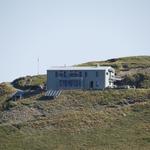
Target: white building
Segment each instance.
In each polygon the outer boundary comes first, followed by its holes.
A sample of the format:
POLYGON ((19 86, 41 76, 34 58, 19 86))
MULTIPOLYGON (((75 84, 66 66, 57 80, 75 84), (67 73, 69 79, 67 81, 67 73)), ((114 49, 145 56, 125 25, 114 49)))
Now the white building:
POLYGON ((107 88, 112 88, 114 87, 115 75, 115 70, 111 67, 108 66, 104 67, 100 66, 102 67, 55 67, 48 70, 47 71, 47 90, 60 90, 83 89, 87 89, 87 90, 91 89, 95 90, 99 90, 107 88))

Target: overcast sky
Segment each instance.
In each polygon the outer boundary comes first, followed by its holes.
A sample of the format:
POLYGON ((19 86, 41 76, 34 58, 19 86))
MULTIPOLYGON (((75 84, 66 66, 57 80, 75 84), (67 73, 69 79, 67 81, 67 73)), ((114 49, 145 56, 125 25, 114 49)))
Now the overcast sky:
POLYGON ((11 81, 16 78, 21 76, 37 74, 37 59, 39 56, 40 62, 40 73, 46 73, 46 70, 51 66, 68 65, 72 65, 95 60, 102 60, 117 57, 136 55, 150 55, 150 0, 0 0, 0 82, 7 81, 11 81))

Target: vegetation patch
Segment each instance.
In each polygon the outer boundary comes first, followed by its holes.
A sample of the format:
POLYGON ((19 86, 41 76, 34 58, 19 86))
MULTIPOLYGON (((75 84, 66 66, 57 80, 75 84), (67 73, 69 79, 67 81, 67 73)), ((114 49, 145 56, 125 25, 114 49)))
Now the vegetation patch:
POLYGON ((150 90, 149 86, 150 80, 149 76, 150 60, 150 56, 143 56, 141 57, 131 57, 112 59, 105 61, 98 61, 82 64, 83 67, 85 65, 96 66, 97 63, 101 65, 108 65, 116 68, 117 74, 124 78, 124 84, 135 85, 138 89, 109 89, 102 91, 91 91, 93 90, 85 91, 79 90, 67 91, 63 91, 61 95, 54 100, 44 99, 44 92, 34 94, 17 101, 10 100, 9 97, 17 88, 25 90, 30 90, 33 86, 45 84, 46 80, 46 76, 29 76, 17 79, 12 82, 13 88, 10 83, 5 84, 0 86, 4 93, 0 95, 0 150, 40 150, 44 149, 47 150, 51 149, 64 150, 108 150, 150 150, 150 90))

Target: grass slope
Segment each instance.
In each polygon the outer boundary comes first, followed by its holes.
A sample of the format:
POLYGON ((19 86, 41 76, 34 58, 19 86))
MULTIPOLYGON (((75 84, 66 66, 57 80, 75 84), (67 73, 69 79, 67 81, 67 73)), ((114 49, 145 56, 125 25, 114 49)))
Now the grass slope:
POLYGON ((142 68, 146 68, 150 67, 150 56, 132 56, 134 57, 129 57, 117 58, 111 59, 104 61, 94 61, 81 64, 78 66, 96 66, 98 64, 102 66, 111 66, 118 70, 119 71, 123 70, 124 71, 131 69, 142 68))
POLYGON ((105 150, 127 150, 149 150, 150 146, 150 89, 139 89, 137 90, 117 90, 95 91, 65 91, 60 97, 53 101, 41 99, 42 94, 37 95, 29 99, 25 99, 21 101, 16 101, 14 106, 8 110, 2 111, 2 117, 6 121, 1 121, 0 128, 0 150, 21 150, 19 149, 37 150, 45 149, 49 150, 53 149, 64 150, 69 149, 76 150, 80 149, 105 150), (28 120, 19 120, 16 118, 20 118, 20 115, 24 115, 24 117, 28 117, 28 120), (6 112, 9 113, 13 112, 13 115, 5 115, 6 112), (15 111, 13 110, 18 110, 18 113, 14 115, 15 111), (41 113, 34 114, 35 110, 41 113))
MULTIPOLYGON (((101 65, 108 65, 113 67, 117 70, 117 74, 125 78, 127 84, 134 83, 144 88, 140 89, 93 91, 65 91, 56 100, 47 100, 43 97, 45 93, 41 93, 19 101, 8 101, 8 97, 14 90, 11 85, 6 84, 1 86, 5 90, 4 94, 0 95, 0 150, 39 150, 43 149, 48 150, 104 150, 150 150, 150 90, 149 86, 150 80, 149 76, 150 68, 150 56, 139 56, 137 57, 128 57, 108 60, 106 61, 98 61, 81 64, 81 66, 95 66, 97 63, 101 65)), ((12 83, 16 88, 27 89, 34 85, 45 84, 46 80, 46 76, 42 75, 43 76, 28 76, 14 80, 12 83)))
POLYGON ((29 89, 33 86, 40 85, 45 85, 46 83, 46 75, 37 75, 35 76, 28 76, 19 78, 14 80, 11 84, 16 88, 24 90, 29 89))

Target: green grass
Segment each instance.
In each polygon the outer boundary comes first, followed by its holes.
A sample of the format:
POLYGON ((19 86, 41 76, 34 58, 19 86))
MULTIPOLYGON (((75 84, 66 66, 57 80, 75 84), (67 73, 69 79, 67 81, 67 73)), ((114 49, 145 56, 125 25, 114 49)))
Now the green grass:
POLYGON ((78 66, 96 66, 98 64, 102 66, 110 66, 114 67, 117 71, 124 70, 129 70, 135 68, 145 68, 150 67, 150 56, 135 56, 131 57, 127 57, 112 59, 110 59, 106 61, 93 61, 81 64, 78 66))
POLYGON ((16 102, 16 106, 10 109, 15 110, 26 107, 33 109, 33 108, 44 112, 44 115, 40 116, 35 116, 35 118, 31 120, 20 122, 19 123, 14 121, 13 123, 6 122, 0 124, 0 150, 39 150, 43 149, 48 150, 54 149, 61 150, 76 150, 80 149, 87 150, 87 149, 98 150, 149 150, 150 146, 150 89, 140 89, 136 90, 117 90, 95 91, 66 91, 58 98, 54 100, 40 100, 41 95, 34 96, 29 99, 22 100, 16 102), (133 99, 135 103, 127 105, 120 103, 126 99, 133 99))
POLYGON ((46 84, 46 75, 38 75, 34 76, 29 76, 23 77, 16 79, 12 82, 12 85, 17 88, 25 90, 23 89, 29 89, 32 87, 30 86, 42 85, 46 84))
MULTIPOLYGON (((147 89, 131 89, 95 91, 64 91, 59 97, 54 100, 47 100, 43 98, 44 93, 40 94, 18 101, 13 102, 11 101, 7 101, 9 95, 12 91, 12 87, 7 85, 5 94, 0 96, 0 150, 71 150, 144 150, 150 150, 150 100, 149 77, 140 84, 146 85, 147 89), (4 119, 3 116, 4 114, 7 114, 4 119)), ((143 70, 141 69, 146 69, 150 67, 150 56, 139 56, 137 57, 128 57, 103 61, 98 61, 81 64, 81 66, 95 66, 98 62, 100 65, 113 66, 117 71, 117 73, 122 72, 126 72, 130 74, 130 70, 136 70, 136 73, 143 70)), ((12 83, 18 88, 24 89, 33 85, 45 84, 46 80, 46 76, 29 76, 17 79, 12 83)))
MULTIPOLYGON (((47 149, 58 149, 63 150, 70 149, 74 150, 83 149, 92 149, 99 150, 103 149, 110 150, 127 150, 125 149, 132 150, 149 150, 150 144, 150 121, 149 119, 150 109, 142 109, 142 113, 138 111, 138 112, 131 110, 126 117, 119 117, 117 120, 109 122, 109 121, 105 123, 105 127, 104 125, 97 127, 86 128, 71 132, 67 126, 68 130, 64 130, 63 128, 55 129, 49 127, 40 129, 28 128, 21 129, 19 130, 11 126, 4 126, 0 127, 0 150, 18 150, 23 149, 28 150, 47 149)), ((145 107, 150 106, 149 104, 145 107)))

